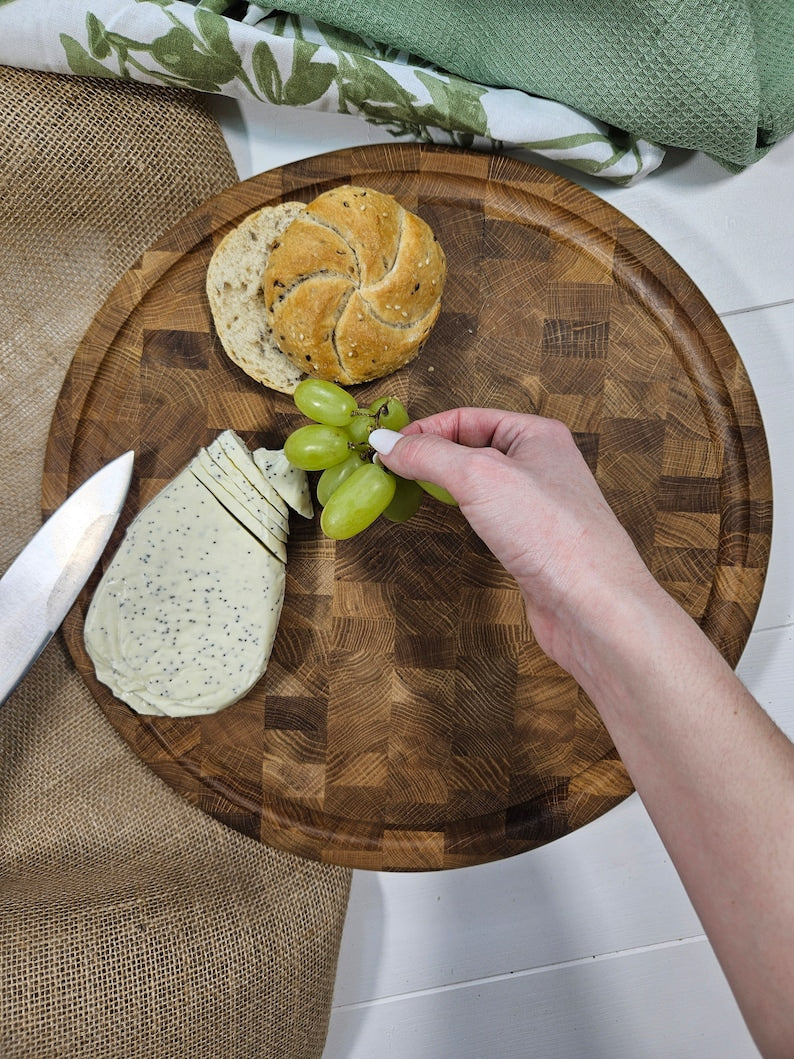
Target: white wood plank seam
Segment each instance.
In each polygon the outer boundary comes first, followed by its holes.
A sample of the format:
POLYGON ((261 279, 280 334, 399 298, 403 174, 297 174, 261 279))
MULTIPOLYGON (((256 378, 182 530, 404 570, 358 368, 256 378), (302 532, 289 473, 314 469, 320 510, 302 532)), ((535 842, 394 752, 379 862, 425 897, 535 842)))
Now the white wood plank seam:
POLYGON ((782 622, 780 623, 772 623, 755 626, 753 628, 752 633, 771 632, 792 628, 794 626, 794 622, 782 622))
POLYGON ((471 979, 465 979, 436 986, 375 997, 358 1002, 334 1004, 332 1008, 336 1011, 354 1011, 453 991, 479 985, 491 985, 503 981, 512 981, 537 975, 617 959, 696 944, 709 944, 705 935, 701 933, 694 935, 651 944, 626 948, 558 962, 471 979))
POLYGON ((737 308, 722 311, 717 314, 721 319, 729 317, 744 315, 754 312, 788 305, 794 303, 794 299, 783 299, 757 305, 737 308))

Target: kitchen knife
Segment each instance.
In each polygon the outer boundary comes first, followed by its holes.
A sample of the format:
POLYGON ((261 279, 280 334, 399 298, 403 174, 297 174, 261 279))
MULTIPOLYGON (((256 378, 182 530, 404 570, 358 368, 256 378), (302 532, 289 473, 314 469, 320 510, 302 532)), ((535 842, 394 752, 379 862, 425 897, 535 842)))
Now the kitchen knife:
POLYGON ((0 706, 9 697, 61 624, 102 553, 119 516, 130 484, 134 455, 130 450, 102 468, 75 490, 42 526, 0 579, 0 706))

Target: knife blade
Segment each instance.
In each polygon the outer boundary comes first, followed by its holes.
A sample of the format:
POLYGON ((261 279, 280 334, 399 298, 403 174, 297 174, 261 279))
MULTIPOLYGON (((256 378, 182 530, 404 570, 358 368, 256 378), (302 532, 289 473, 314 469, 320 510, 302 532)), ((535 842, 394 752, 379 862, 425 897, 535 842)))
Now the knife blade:
POLYGON ((40 528, 0 579, 0 706, 4 703, 26 674, 63 621, 104 550, 121 511, 129 488, 135 454, 130 450, 107 464, 76 489, 40 528))

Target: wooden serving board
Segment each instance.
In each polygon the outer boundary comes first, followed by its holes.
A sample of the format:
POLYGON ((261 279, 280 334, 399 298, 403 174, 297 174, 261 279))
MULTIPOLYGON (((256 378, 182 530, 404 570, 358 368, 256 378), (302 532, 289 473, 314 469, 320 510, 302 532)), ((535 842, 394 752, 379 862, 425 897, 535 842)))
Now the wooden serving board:
MULTIPOLYGON (((105 563, 134 515, 198 450, 226 428, 236 429, 250 446, 278 446, 302 419, 289 398, 262 388, 226 359, 214 331, 204 291, 205 270, 217 241, 251 210, 286 199, 308 200, 339 182, 362 184, 391 193, 430 222, 448 256, 449 272, 440 319, 420 358, 387 380, 356 389, 362 401, 390 393, 403 400, 414 418, 460 404, 491 406, 555 416, 568 423, 601 487, 658 580, 694 617, 732 665, 741 655, 760 599, 771 537, 771 477, 762 420, 746 372, 722 325, 692 281, 651 238, 615 209, 565 179, 515 160, 458 150, 394 144, 331 153, 257 176, 210 200, 152 247, 118 284, 78 349, 58 403, 46 455, 42 505, 47 513, 103 463, 130 447, 137 453, 133 486, 105 563)), ((210 815, 264 842, 312 858, 361 868, 407 870, 450 868, 505 857, 551 841, 592 820, 631 793, 631 784, 597 713, 573 680, 548 660, 534 643, 516 586, 467 527, 459 511, 428 502, 413 520, 399 527, 380 520, 361 537, 336 544, 323 538, 318 525, 293 515, 285 605, 269 670, 248 698, 216 715, 193 719, 139 718, 95 680, 82 640, 83 615, 99 575, 87 586, 64 627, 69 650, 102 710, 138 756, 176 790, 210 815)))

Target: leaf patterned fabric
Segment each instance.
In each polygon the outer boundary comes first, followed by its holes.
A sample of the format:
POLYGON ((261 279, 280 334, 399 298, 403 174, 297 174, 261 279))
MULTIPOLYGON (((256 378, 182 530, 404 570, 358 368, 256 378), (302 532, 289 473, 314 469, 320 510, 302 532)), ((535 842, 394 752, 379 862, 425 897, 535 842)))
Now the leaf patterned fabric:
POLYGON ((489 150, 520 146, 617 183, 628 183, 656 169, 665 154, 662 147, 620 131, 560 103, 508 88, 493 88, 451 74, 403 50, 330 24, 263 6, 208 0, 193 4, 174 0, 138 0, 122 4, 114 0, 92 0, 87 4, 64 0, 0 0, 0 64, 60 73, 125 78, 286 105, 354 115, 383 127, 397 139, 442 143, 489 150))
POLYGON ((755 161, 794 126, 794 4, 789 0, 643 0, 571 0, 564 6, 535 0, 389 0, 285 0, 281 7, 227 0, 88 0, 0 0, 0 63, 61 73, 123 78, 356 116, 385 128, 396 138, 491 149, 519 147, 617 183, 627 184, 656 169, 669 145, 704 150, 734 170, 755 161))

